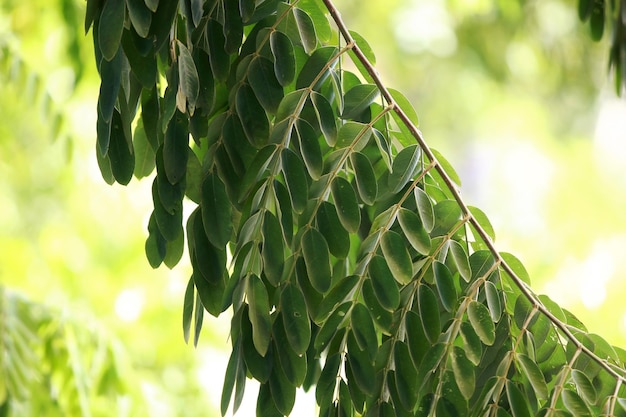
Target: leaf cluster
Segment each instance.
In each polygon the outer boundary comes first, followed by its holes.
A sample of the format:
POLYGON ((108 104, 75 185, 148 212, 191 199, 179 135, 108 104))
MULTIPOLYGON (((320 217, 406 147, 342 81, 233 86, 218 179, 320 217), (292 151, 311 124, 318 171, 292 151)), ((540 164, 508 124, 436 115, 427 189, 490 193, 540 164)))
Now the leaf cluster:
POLYGON ((186 242, 193 270, 184 298, 183 325, 185 339, 197 343, 205 312, 217 316, 232 307, 231 349, 221 401, 221 414, 241 404, 247 377, 259 381, 257 416, 289 415, 294 405, 296 388, 314 388, 320 416, 438 416, 623 415, 625 353, 588 332, 572 314, 530 291, 528 275, 516 257, 494 250, 495 231, 484 213, 459 199, 459 178, 443 156, 429 148, 417 129, 417 115, 402 93, 384 87, 373 67, 376 58, 363 37, 347 30, 330 1, 185 0, 180 2, 129 0, 88 1, 86 29, 92 26, 98 66, 102 81, 99 98, 97 154, 105 180, 123 184, 156 171, 152 189, 154 210, 149 220, 146 253, 151 266, 176 265, 186 242), (183 197, 196 203, 183 228, 183 197))

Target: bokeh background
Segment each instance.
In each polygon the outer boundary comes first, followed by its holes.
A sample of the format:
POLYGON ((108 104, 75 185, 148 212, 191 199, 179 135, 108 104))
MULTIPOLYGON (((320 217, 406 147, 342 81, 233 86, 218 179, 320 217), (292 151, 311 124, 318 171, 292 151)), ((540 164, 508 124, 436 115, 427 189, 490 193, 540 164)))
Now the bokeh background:
MULTIPOLYGON (((349 27, 367 38, 376 54, 378 68, 388 85, 407 94, 420 116, 420 127, 429 143, 443 153, 461 175, 465 199, 486 211, 496 230, 498 248, 514 253, 525 263, 537 292, 545 293, 578 316, 590 329, 615 344, 626 348, 626 142, 626 102, 616 97, 607 69, 608 43, 593 43, 577 18, 575 0, 393 0, 377 1, 341 0, 335 1, 349 27)), ((105 185, 95 159, 96 104, 99 82, 93 61, 91 35, 83 35, 84 0, 3 0, 0 4, 0 283, 4 294, 17 294, 95 333, 115 346, 114 361, 123 394, 114 406, 118 415, 184 416, 219 416, 219 395, 229 349, 227 315, 217 320, 207 315, 197 349, 183 343, 181 324, 183 294, 191 270, 186 257, 175 269, 150 269, 143 250, 151 204, 149 179, 134 181, 127 187, 105 185)), ((305 398, 295 416, 313 408, 313 400, 305 398)), ((239 415, 252 415, 253 411, 242 410, 239 415)), ((246 389, 254 398, 254 387, 246 389)))

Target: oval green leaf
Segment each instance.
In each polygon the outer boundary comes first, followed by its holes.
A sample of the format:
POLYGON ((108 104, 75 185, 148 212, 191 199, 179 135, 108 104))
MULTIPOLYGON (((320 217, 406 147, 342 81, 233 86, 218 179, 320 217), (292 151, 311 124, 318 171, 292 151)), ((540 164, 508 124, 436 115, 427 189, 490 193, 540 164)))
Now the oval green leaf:
POLYGON ((468 307, 468 317, 477 335, 485 345, 491 346, 495 340, 495 326, 488 309, 482 303, 475 301, 471 301, 468 307))
POLYGON ((400 302, 400 296, 397 284, 389 268, 385 259, 379 255, 375 255, 371 260, 368 267, 369 275, 371 279, 373 289, 377 299, 383 308, 389 311, 394 311, 398 306, 400 302))
POLYGON ((433 290, 427 284, 420 284, 418 291, 418 307, 425 335, 431 344, 435 344, 439 338, 441 331, 440 313, 437 298, 433 290))
POLYGON ((360 197, 363 202, 368 205, 373 205, 376 200, 378 192, 378 185, 374 169, 368 157, 359 152, 353 152, 350 156, 350 160, 355 173, 355 178, 357 186, 357 190, 360 197))
POLYGON ((361 216, 356 195, 352 186, 344 177, 336 177, 331 185, 331 191, 339 219, 344 228, 351 233, 356 233, 359 228, 361 220, 361 216))
POLYGON ((431 248, 431 239, 420 218, 417 214, 405 208, 401 208, 398 215, 398 220, 404 234, 409 242, 418 253, 425 255, 429 255, 431 248))
POLYGON ((383 235, 381 241, 382 250, 388 265, 394 277, 400 284, 405 285, 412 281, 413 276, 412 261, 408 251, 407 251, 404 240, 401 235, 391 230, 387 230, 383 235))
POLYGON ((301 355, 305 354, 311 338, 311 327, 304 296, 299 286, 288 282, 282 289, 280 299, 280 308, 282 313, 284 328, 289 344, 296 354, 301 355))
POLYGON ((304 232, 301 239, 302 251, 308 276, 312 285, 318 292, 323 293, 327 292, 330 287, 331 279, 331 270, 328 245, 324 237, 317 229, 310 228, 304 232))

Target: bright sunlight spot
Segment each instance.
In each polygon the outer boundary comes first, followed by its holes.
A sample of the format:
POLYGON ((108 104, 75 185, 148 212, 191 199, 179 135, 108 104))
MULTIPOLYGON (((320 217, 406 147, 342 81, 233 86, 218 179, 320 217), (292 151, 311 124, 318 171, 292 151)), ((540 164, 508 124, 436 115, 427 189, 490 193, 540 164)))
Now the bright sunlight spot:
POLYGON ((115 301, 115 312, 120 319, 127 322, 131 322, 137 320, 142 311, 144 303, 144 296, 143 292, 137 289, 125 289, 117 297, 115 301))

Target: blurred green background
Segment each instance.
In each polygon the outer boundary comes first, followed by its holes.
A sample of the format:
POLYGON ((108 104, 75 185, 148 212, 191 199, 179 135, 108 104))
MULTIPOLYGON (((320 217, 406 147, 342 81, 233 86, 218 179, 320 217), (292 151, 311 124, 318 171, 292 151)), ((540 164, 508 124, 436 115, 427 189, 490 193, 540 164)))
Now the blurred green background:
MULTIPOLYGON (((366 37, 377 56, 377 67, 389 85, 407 94, 416 108, 426 140, 450 159, 463 180, 463 194, 470 204, 483 208, 496 228, 498 248, 514 253, 526 264, 537 292, 545 293, 577 315, 592 330, 614 344, 626 347, 626 217, 626 104, 615 96, 607 71, 607 43, 594 44, 577 18, 575 0, 395 0, 377 1, 337 0, 337 5, 349 27, 366 37)), ((219 414, 219 395, 229 349, 227 316, 218 320, 207 316, 197 350, 184 344, 181 328, 182 298, 190 270, 186 256, 174 270, 151 270, 142 250, 151 206, 149 178, 132 182, 129 187, 107 186, 101 178, 95 158, 96 105, 99 82, 93 61, 91 34, 84 36, 82 20, 85 4, 82 0, 5 0, 0 3, 0 285, 4 286, 2 310, 6 315, 7 294, 18 294, 51 310, 53 315, 95 333, 116 348, 109 365, 122 383, 115 403, 92 408, 93 415, 131 415, 168 416, 211 416, 219 414)), ((299 409, 313 408, 310 398, 299 409)))

